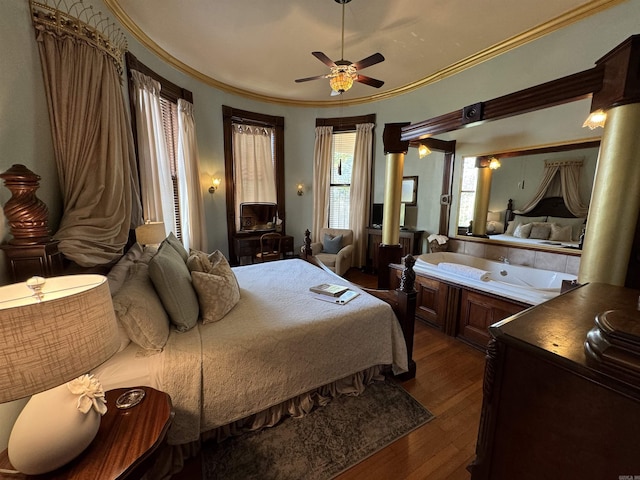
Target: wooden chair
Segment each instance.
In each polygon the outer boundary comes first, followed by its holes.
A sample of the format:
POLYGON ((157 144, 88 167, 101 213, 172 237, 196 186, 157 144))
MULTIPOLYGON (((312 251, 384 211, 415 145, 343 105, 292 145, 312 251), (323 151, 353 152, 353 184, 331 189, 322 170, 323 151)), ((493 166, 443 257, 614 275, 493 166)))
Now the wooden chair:
POLYGON ((281 243, 282 238, 280 233, 272 232, 263 234, 260 238, 260 252, 256 253, 257 260, 261 262, 276 260, 281 259, 281 243))

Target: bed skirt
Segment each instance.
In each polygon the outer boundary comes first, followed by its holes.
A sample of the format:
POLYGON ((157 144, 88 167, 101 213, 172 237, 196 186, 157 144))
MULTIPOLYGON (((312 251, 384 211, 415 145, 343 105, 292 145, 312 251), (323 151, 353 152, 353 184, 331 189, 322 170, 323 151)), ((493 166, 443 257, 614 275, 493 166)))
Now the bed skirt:
POLYGON ((151 471, 144 476, 148 479, 169 479, 172 475, 181 471, 186 460, 197 455, 200 451, 201 442, 208 441, 214 441, 221 442, 228 438, 252 431, 277 425, 285 417, 301 417, 311 412, 314 408, 327 405, 333 399, 342 395, 356 396, 361 394, 368 385, 376 381, 384 381, 384 374, 390 367, 374 366, 334 382, 288 400, 245 418, 203 433, 199 441, 178 445, 166 445, 156 461, 151 471))

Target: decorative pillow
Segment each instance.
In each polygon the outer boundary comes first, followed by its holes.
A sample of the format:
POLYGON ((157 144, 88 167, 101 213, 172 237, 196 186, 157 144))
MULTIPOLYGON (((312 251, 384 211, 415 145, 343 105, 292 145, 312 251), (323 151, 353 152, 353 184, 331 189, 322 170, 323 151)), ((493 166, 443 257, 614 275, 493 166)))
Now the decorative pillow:
POLYGON ((571 240, 578 241, 583 228, 585 225, 586 218, 584 217, 573 218, 555 217, 550 216, 548 221, 552 223, 556 223, 560 226, 565 226, 570 225, 572 228, 571 240))
MULTIPOLYGON (((210 257, 207 253, 196 250, 191 249, 189 256, 186 263, 188 268, 190 272, 201 272, 208 273, 212 266, 211 262, 210 257)), ((210 255, 214 255, 217 251, 210 255)))
POLYGON ((555 223, 551 223, 551 232, 549 240, 554 241, 571 241, 572 235, 572 229, 571 225, 562 226, 555 223))
POLYGON ((338 235, 334 237, 328 234, 325 234, 322 244, 323 244, 323 253, 336 254, 341 250, 343 237, 342 235, 338 235))
POLYGON ((163 242, 170 244, 180 255, 184 262, 186 262, 188 258, 189 254, 182 244, 180 240, 179 241, 171 231, 163 242))
POLYGON ((110 270, 107 276, 108 283, 110 290, 112 296, 116 294, 128 276, 129 274, 129 270, 133 264, 143 256, 143 249, 141 245, 135 242, 131 247, 110 270))
POLYGON ((240 291, 237 279, 225 257, 219 251, 215 251, 208 257, 211 261, 211 267, 208 272, 192 271, 192 282, 198 297, 203 325, 204 324, 215 322, 221 319, 237 304, 240 299, 240 291))
POLYGON ((548 240, 551 233, 551 229, 550 224, 544 223, 533 223, 531 231, 528 237, 532 239, 537 239, 548 240))
POLYGON ((155 255, 149 263, 149 275, 158 294, 172 322, 178 331, 187 331, 196 325, 199 314, 198 299, 192 285, 190 273, 185 263, 180 255, 169 243, 163 242, 155 255))
POLYGON ((165 344, 169 335, 170 327, 169 319, 148 275, 148 265, 141 263, 137 263, 131 267, 131 274, 125 281, 122 287, 113 299, 113 303, 117 318, 132 341, 146 350, 161 351, 165 344))
POLYGON ((522 215, 515 215, 513 220, 509 223, 505 234, 511 235, 515 236, 514 232, 519 223, 524 225, 535 222, 546 222, 548 217, 544 216, 530 217, 522 215))
POLYGON ((531 224, 533 223, 529 223, 524 225, 522 224, 518 224, 515 229, 513 233, 513 236, 519 238, 529 238, 533 225, 531 224))

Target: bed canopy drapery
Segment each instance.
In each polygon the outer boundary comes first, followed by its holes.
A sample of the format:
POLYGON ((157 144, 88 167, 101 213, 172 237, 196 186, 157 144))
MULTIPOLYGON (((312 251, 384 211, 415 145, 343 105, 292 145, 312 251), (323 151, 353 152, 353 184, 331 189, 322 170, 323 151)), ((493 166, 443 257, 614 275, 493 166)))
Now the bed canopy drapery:
POLYGON ((526 204, 522 209, 513 212, 517 214, 525 214, 534 209, 542 199, 551 196, 560 196, 563 198, 568 210, 576 217, 586 217, 589 208, 583 204, 579 192, 579 183, 580 173, 583 162, 582 160, 554 160, 552 161, 545 161, 545 165, 543 177, 539 186, 531 201, 526 204))
POLYGON ((46 0, 36 2, 32 0, 30 6, 41 61, 53 139, 54 152, 62 195, 63 212, 59 228, 54 237, 60 241, 59 248, 66 257, 82 266, 93 266, 111 263, 120 257, 128 239, 130 228, 141 223, 141 210, 137 191, 138 177, 130 126, 121 89, 122 57, 127 45, 124 34, 98 12, 80 2, 57 2, 46 0))

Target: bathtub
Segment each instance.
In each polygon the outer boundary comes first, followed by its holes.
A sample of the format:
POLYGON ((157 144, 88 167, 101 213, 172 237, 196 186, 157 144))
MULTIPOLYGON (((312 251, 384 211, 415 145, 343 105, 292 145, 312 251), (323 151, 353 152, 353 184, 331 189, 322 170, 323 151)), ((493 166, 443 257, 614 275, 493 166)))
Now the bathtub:
POLYGON ((576 280, 576 276, 565 273, 509 264, 452 252, 439 252, 419 255, 414 266, 415 274, 421 274, 451 283, 469 287, 503 297, 532 305, 536 305, 559 295, 563 280, 576 280), (437 265, 443 262, 469 266, 487 272, 482 280, 444 270, 437 265))

